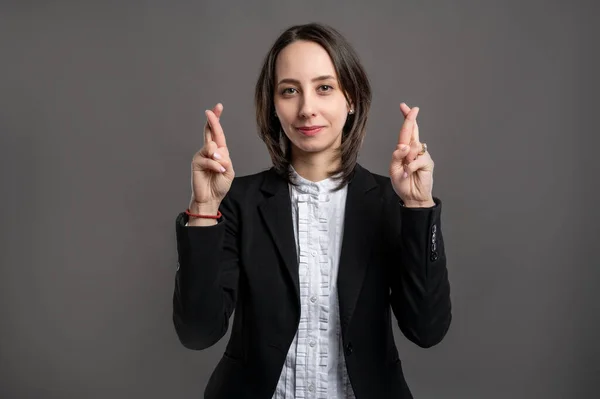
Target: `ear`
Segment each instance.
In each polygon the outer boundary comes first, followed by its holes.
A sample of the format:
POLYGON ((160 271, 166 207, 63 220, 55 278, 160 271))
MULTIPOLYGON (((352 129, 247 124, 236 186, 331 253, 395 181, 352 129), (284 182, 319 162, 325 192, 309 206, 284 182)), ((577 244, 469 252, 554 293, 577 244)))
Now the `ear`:
POLYGON ((347 104, 347 108, 348 114, 354 114, 355 112, 355 108, 354 104, 351 100, 347 93, 346 94, 347 104))

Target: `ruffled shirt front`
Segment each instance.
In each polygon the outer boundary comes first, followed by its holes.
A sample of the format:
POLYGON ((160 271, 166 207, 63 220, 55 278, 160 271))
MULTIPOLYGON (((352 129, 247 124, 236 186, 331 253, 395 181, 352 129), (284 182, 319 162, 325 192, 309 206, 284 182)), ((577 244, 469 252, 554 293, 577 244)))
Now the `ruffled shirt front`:
POLYGON ((355 397, 349 382, 342 345, 337 288, 337 279, 343 232, 347 187, 334 192, 337 182, 330 178, 315 183, 303 178, 292 168, 293 179, 297 186, 289 185, 292 208, 292 216, 298 257, 301 313, 299 326, 288 352, 273 399, 346 399, 355 397))

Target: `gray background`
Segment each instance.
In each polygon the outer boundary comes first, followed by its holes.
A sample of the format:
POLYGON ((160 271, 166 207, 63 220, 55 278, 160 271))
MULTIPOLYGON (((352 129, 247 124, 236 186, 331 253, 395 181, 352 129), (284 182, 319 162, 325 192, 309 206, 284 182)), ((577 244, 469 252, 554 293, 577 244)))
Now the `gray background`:
POLYGON ((359 52, 373 84, 374 100, 360 163, 375 172, 385 174, 403 120, 397 104, 420 105, 420 131, 436 163, 434 194, 444 201, 443 217, 455 318, 445 341, 427 351, 411 344, 395 330, 409 385, 417 398, 598 398, 600 311, 598 240, 598 165, 594 162, 597 143, 598 78, 597 6, 591 1, 427 1, 351 2, 325 1, 181 2, 2 2, 0 10, 1 251, 0 288, 0 398, 199 398, 229 336, 204 352, 186 350, 177 340, 171 321, 171 301, 176 263, 174 217, 187 206, 190 194, 190 160, 202 144, 203 111, 219 101, 224 103, 223 123, 238 176, 268 168, 268 154, 256 134, 252 96, 261 61, 278 34, 289 25, 314 21, 329 23, 347 36, 359 52))

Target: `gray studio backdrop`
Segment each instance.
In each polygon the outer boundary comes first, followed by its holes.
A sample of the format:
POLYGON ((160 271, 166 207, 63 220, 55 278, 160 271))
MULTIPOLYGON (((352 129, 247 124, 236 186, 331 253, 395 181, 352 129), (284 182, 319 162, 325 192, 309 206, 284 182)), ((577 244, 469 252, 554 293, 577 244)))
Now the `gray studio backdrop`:
POLYGON ((593 20, 599 9, 592 1, 421 1, 353 2, 326 0, 285 2, 149 1, 112 2, 6 1, 0 5, 0 111, 2 196, 0 294, 0 398, 199 398, 228 338, 202 353, 188 350, 178 343, 171 320, 173 283, 176 267, 175 216, 189 204, 191 156, 202 146, 203 111, 218 102, 224 103, 223 123, 238 176, 268 168, 268 154, 256 135, 252 92, 263 56, 279 33, 291 24, 319 21, 341 30, 357 48, 373 83, 374 101, 360 163, 375 172, 385 174, 403 118, 397 106, 401 101, 420 106, 420 131, 436 163, 434 194, 444 201, 443 225, 447 246, 455 320, 444 342, 431 349, 419 349, 395 331, 406 375, 416 398, 496 399, 517 398, 597 398, 599 367, 598 325, 600 309, 597 207, 596 124, 591 123, 598 103, 594 90, 598 43, 593 20))

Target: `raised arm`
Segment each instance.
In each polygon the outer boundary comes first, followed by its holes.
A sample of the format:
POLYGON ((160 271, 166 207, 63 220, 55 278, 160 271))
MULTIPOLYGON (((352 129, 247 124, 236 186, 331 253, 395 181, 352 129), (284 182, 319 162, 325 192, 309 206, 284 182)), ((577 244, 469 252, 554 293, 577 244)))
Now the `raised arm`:
POLYGON ((178 262, 173 299, 173 321, 178 337, 185 347, 198 350, 206 348, 217 342, 227 331, 229 320, 235 306, 239 272, 237 238, 238 214, 232 200, 227 197, 235 175, 229 155, 223 130, 219 121, 223 108, 221 104, 217 104, 212 111, 206 111, 207 120, 204 130, 204 146, 194 156, 192 162, 192 196, 188 210, 189 214, 210 217, 194 217, 182 212, 176 219, 176 230, 178 262), (216 216, 219 210, 223 213, 219 219, 209 218, 216 216))
POLYGON ((400 328, 406 337, 421 347, 430 347, 440 342, 448 330, 451 320, 450 288, 441 225, 441 202, 432 195, 434 163, 425 144, 420 142, 419 131, 417 120, 419 109, 402 103, 400 109, 405 119, 399 134, 398 145, 392 156, 390 167, 390 177, 394 191, 398 195, 395 208, 398 220, 392 223, 400 223, 393 228, 392 241, 389 245, 394 249, 391 253, 393 266, 392 278, 390 283, 392 308, 400 328), (400 201, 404 206, 397 205, 400 201))

